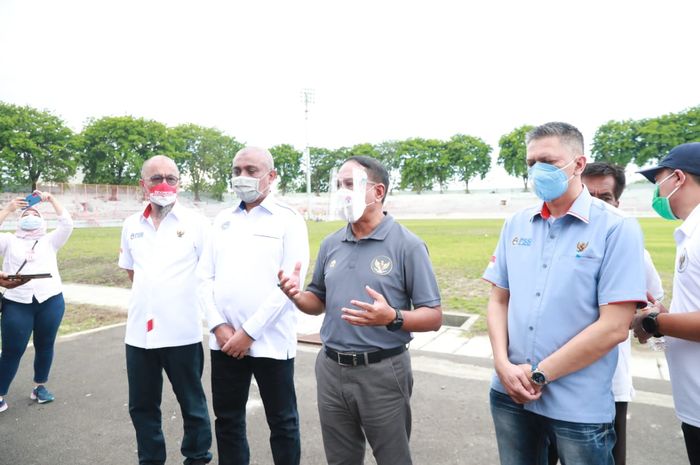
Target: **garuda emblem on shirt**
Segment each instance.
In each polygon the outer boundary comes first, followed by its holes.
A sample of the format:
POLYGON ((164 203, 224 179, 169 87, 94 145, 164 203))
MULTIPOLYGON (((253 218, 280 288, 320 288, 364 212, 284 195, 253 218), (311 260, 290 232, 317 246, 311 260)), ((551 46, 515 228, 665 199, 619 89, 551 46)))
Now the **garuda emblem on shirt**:
POLYGON ((373 273, 380 275, 386 275, 390 273, 393 267, 393 264, 390 258, 386 256, 379 256, 372 259, 370 267, 373 273))

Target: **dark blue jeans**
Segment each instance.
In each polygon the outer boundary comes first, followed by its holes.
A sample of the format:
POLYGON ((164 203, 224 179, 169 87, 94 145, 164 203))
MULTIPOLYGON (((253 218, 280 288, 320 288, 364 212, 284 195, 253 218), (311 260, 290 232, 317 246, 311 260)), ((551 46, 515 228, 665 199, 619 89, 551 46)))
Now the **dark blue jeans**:
POLYGON ((181 454, 186 458, 185 465, 196 463, 208 463, 212 457, 210 450, 212 438, 207 403, 201 381, 204 363, 204 355, 201 342, 189 345, 151 349, 145 349, 126 345, 126 361, 129 386, 129 412, 136 432, 139 461, 140 465, 164 465, 166 460, 165 440, 161 427, 161 404, 163 385, 162 371, 166 372, 181 409, 184 431, 181 447, 181 454))
POLYGON ((555 438, 561 462, 570 465, 614 465, 612 450, 615 443, 615 431, 612 423, 591 424, 587 423, 577 423, 551 419, 525 410, 523 406, 514 402, 509 396, 492 389, 490 393, 491 411, 494 423, 501 465, 546 465, 548 460, 548 450, 549 438, 555 438))
POLYGON ((218 350, 211 350, 213 406, 216 418, 215 423, 219 465, 249 465, 250 455, 246 432, 246 407, 252 375, 256 379, 270 431, 270 443, 274 465, 299 465, 301 453, 298 412, 294 384, 294 359, 284 360, 247 356, 240 360, 233 358, 218 350))
POLYGON ((7 394, 9 387, 17 372, 21 358, 25 351, 32 333, 35 352, 34 365, 34 383, 47 383, 54 355, 54 345, 56 337, 65 309, 65 305, 62 292, 40 303, 34 297, 31 303, 25 304, 2 298, 3 309, 0 320, 0 327, 2 335, 2 352, 0 356, 0 396, 7 394))

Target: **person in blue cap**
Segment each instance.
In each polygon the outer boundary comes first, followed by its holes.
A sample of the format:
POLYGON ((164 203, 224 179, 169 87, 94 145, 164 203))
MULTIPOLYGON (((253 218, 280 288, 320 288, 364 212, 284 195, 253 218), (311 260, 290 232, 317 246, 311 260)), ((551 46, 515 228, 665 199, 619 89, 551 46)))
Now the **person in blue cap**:
POLYGON ((674 230, 674 237, 677 246, 672 300, 669 310, 660 304, 637 314, 633 321, 633 329, 640 342, 646 342, 649 338, 664 336, 666 341, 666 353, 676 413, 681 423, 690 464, 700 464, 700 371, 697 366, 700 359, 700 226, 700 142, 692 142, 675 146, 657 166, 639 171, 650 181, 656 185, 652 202, 653 209, 662 217, 669 220, 682 219, 683 223, 674 230))

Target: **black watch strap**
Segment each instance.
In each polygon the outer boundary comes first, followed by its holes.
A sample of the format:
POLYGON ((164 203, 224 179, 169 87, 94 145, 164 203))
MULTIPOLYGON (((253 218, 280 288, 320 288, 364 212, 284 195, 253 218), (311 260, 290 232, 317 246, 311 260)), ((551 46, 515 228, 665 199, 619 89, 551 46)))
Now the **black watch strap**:
POLYGON ((394 320, 390 323, 386 325, 386 328, 390 331, 398 331, 403 326, 404 320, 403 322, 403 317, 401 311, 398 309, 394 309, 396 313, 396 316, 394 320))
POLYGON ((642 326, 643 330, 654 337, 658 338, 664 335, 659 331, 657 318, 659 314, 658 312, 652 312, 643 318, 642 322, 642 326))

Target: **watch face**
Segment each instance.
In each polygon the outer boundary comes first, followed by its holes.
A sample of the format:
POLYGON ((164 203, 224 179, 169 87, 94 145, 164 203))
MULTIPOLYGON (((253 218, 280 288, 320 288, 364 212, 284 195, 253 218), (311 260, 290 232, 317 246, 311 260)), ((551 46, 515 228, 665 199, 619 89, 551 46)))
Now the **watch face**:
POLYGON ((651 334, 653 334, 657 332, 657 325, 656 320, 653 316, 649 315, 648 315, 642 319, 642 327, 646 333, 651 334))
POLYGON ((531 378, 534 383, 538 385, 543 385, 546 383, 546 379, 544 374, 540 372, 536 371, 531 374, 531 378))

